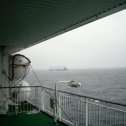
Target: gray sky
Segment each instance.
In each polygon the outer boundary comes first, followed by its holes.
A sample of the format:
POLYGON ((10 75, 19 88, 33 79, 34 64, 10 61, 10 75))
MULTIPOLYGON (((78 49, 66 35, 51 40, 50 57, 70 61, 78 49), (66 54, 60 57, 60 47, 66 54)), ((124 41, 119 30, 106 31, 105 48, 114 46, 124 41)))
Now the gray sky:
POLYGON ((86 25, 71 31, 63 34, 51 39, 31 47, 20 52, 18 52, 26 56, 31 60, 33 68, 36 69, 47 69, 50 67, 61 66, 65 65, 64 66, 68 67, 68 69, 75 69, 96 68, 100 68, 121 67, 126 67, 126 15, 126 10, 117 13, 86 25))

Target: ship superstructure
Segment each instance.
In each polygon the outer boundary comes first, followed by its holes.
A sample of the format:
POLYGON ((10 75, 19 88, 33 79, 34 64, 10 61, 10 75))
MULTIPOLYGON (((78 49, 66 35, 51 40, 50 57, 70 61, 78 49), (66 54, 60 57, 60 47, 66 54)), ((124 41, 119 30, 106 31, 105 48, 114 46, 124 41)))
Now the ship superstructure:
POLYGON ((59 66, 55 67, 50 67, 49 70, 52 71, 67 71, 69 69, 67 67, 63 66, 59 66))

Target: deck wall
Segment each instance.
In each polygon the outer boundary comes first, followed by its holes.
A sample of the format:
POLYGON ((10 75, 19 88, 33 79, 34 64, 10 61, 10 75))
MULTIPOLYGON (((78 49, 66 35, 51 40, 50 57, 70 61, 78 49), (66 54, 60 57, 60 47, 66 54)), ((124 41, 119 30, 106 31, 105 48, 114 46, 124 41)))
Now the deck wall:
MULTIPOLYGON (((4 53, 5 49, 4 47, 0 47, 0 87, 8 87, 9 85, 9 79, 8 68, 9 64, 8 59, 9 55, 4 53)), ((8 102, 9 90, 7 89, 5 90, 0 92, 0 99, 1 103, 0 101, 0 107, 2 114, 5 114, 7 112, 8 108, 8 102)))

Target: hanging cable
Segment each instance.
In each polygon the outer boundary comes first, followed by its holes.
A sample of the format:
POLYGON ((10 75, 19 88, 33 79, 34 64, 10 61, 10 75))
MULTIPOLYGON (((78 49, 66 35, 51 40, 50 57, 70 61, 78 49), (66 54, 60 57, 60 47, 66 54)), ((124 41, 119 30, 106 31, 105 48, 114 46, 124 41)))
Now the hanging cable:
POLYGON ((50 94, 45 88, 44 85, 43 87, 35 72, 31 64, 30 64, 32 72, 34 76, 38 82, 44 90, 52 99, 56 100, 56 103, 60 108, 63 113, 67 118, 70 122, 73 122, 66 113, 63 109, 59 103, 57 99, 55 99, 55 97, 50 94))

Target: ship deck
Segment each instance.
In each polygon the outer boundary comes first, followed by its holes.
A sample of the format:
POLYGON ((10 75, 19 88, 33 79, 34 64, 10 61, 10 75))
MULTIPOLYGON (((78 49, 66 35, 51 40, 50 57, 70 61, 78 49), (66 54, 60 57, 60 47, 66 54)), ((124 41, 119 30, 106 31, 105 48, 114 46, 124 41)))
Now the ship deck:
POLYGON ((60 126, 66 126, 66 125, 60 122, 57 122, 57 124, 54 123, 54 119, 50 116, 48 114, 41 112, 43 113, 29 114, 24 114, 14 115, 8 116, 10 115, 6 116, 1 116, 0 119, 1 124, 7 126, 57 126, 55 125, 60 126))

